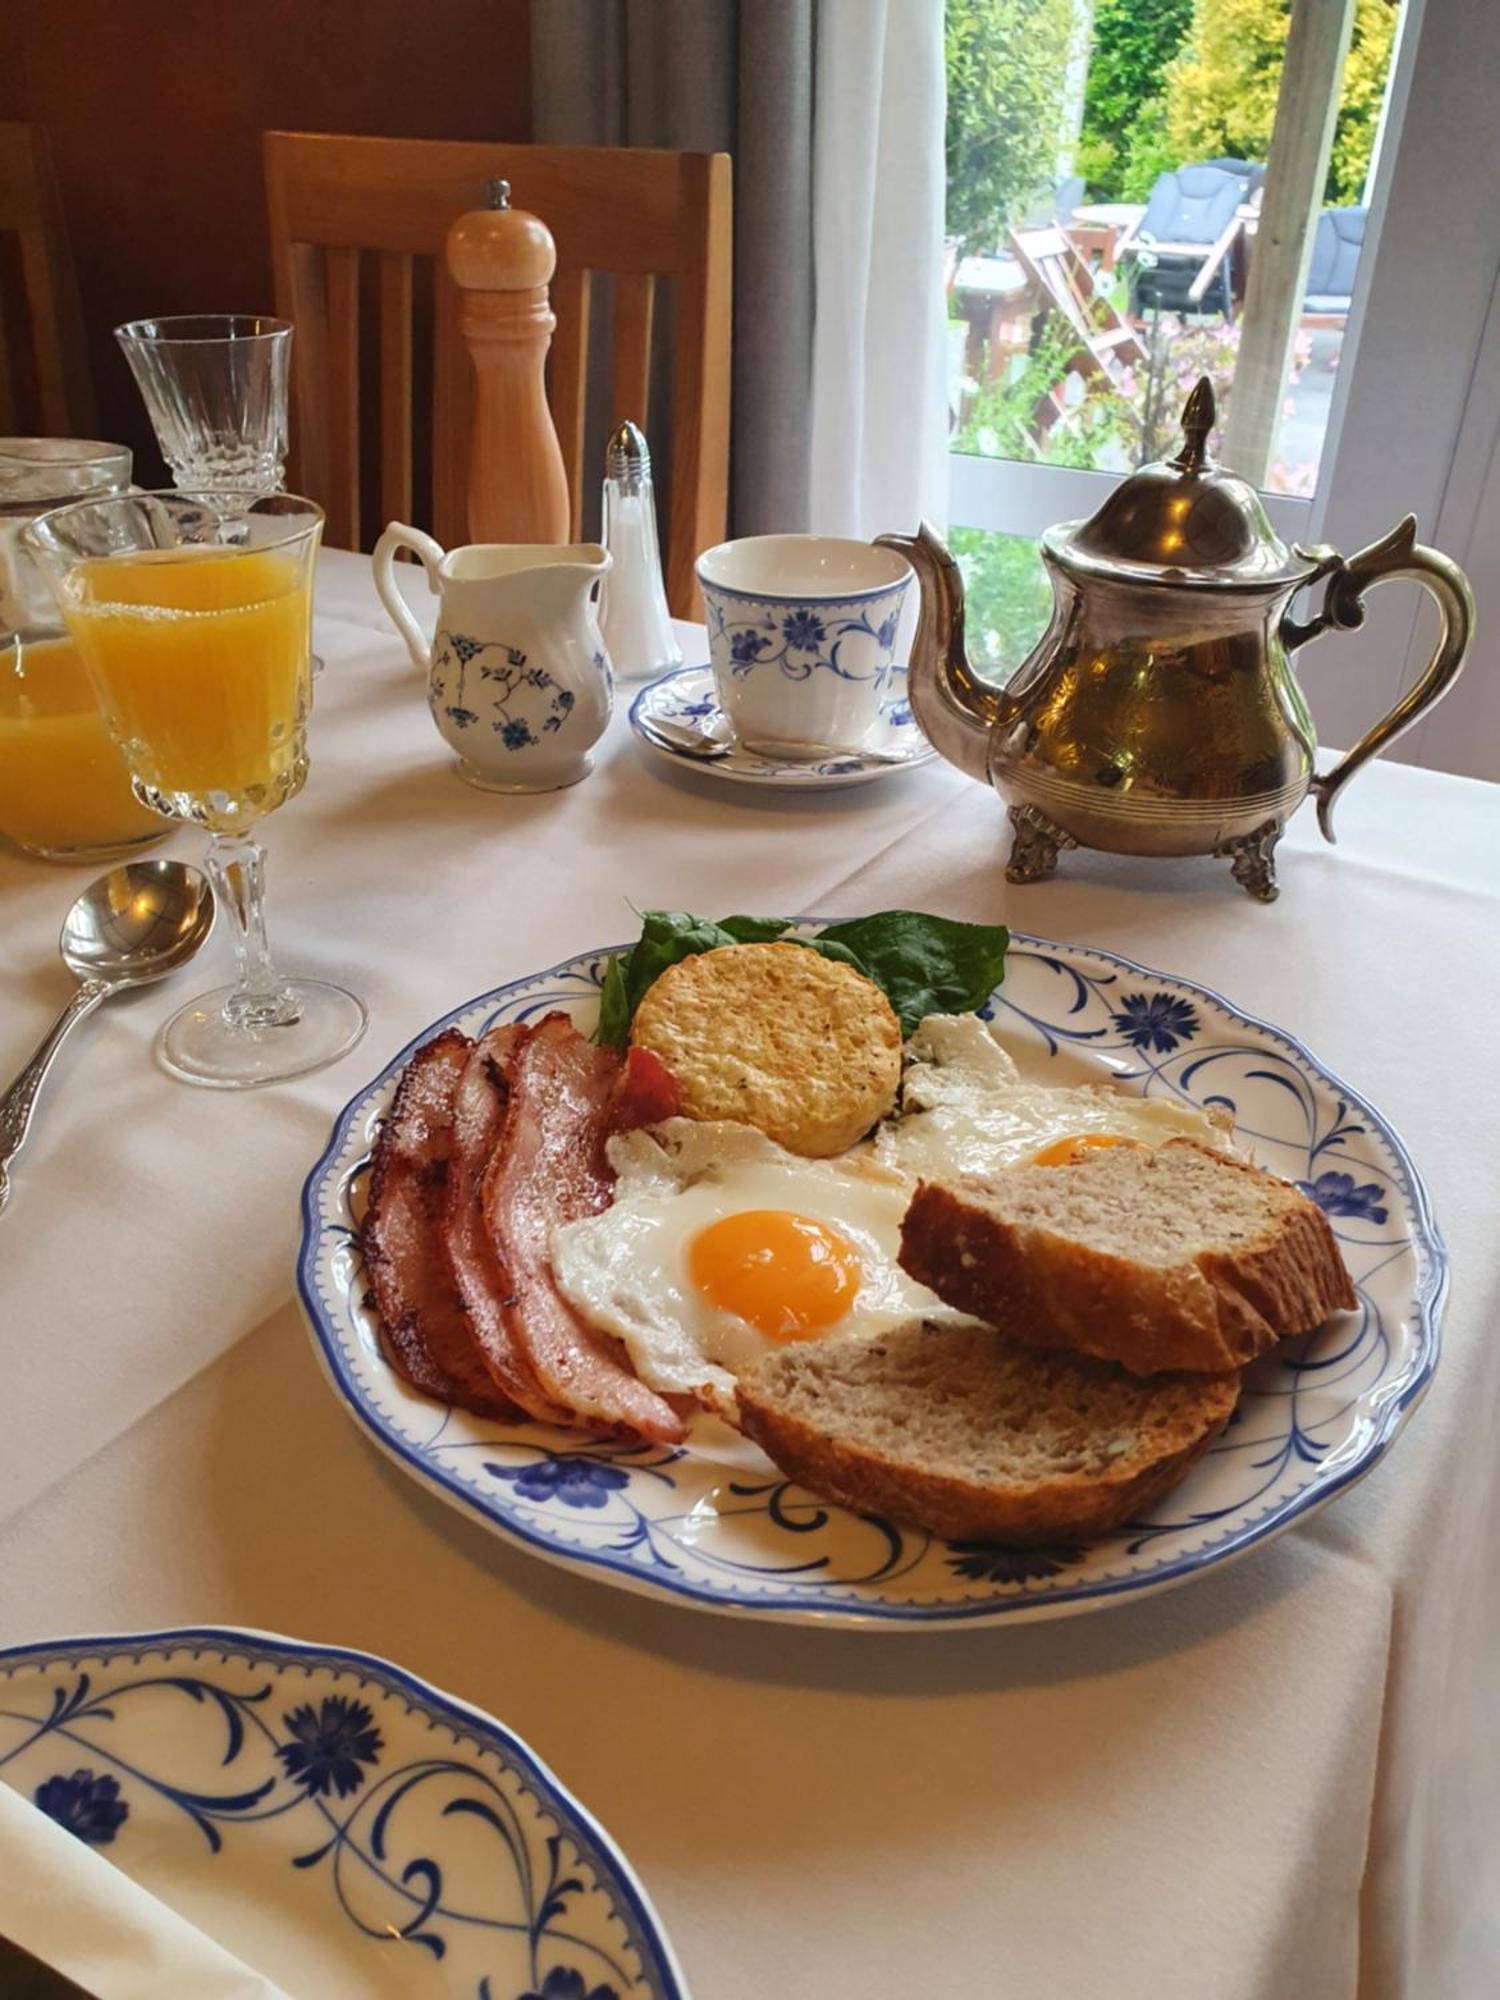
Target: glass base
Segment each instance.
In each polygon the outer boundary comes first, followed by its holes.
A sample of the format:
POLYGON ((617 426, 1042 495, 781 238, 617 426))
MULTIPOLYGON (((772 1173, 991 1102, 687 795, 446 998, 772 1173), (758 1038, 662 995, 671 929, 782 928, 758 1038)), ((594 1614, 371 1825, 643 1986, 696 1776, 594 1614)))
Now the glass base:
POLYGON ((166 825, 158 829, 108 842, 50 846, 13 836, 16 846, 31 858, 64 865, 126 858, 165 839, 172 829, 166 825))
POLYGON ((341 1058, 360 1040, 367 1023, 367 1009, 354 995, 329 982, 295 978, 284 982, 298 1008, 294 1020, 261 1028, 234 1026, 225 1013, 237 989, 227 986, 199 996, 176 1013, 162 1030, 157 1053, 162 1067, 182 1081, 211 1088, 234 1089, 257 1087, 310 1073, 341 1058))

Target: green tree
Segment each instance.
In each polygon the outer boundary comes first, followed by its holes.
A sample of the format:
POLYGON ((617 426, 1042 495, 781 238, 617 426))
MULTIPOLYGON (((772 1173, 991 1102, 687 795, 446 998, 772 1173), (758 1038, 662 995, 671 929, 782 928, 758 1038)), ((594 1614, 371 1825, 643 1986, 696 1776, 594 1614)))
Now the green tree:
POLYGON ((1360 0, 1343 75, 1340 109, 1335 132, 1328 190, 1330 204, 1355 205, 1362 200, 1389 71, 1400 12, 1400 0, 1360 0))
MULTIPOLYGON (((1267 159, 1280 85, 1290 17, 1289 0, 1193 0, 1192 27, 1166 74, 1166 137, 1179 162, 1229 155, 1261 161, 1267 159)), ((1370 158, 1399 12, 1399 0, 1358 0, 1341 92, 1341 101, 1325 198, 1336 205, 1359 201, 1370 158)))
POLYGON ((1147 191, 1163 165, 1177 164, 1165 158, 1165 110, 1161 99, 1166 67, 1179 49, 1191 21, 1194 0, 1100 0, 1095 14, 1077 164, 1096 200, 1140 199, 1142 181, 1147 191))
POLYGON ((1073 0, 948 0, 945 29, 947 84, 947 229, 965 254, 995 250, 1007 226, 1054 183, 1061 140, 1061 113, 1076 24, 1073 0))

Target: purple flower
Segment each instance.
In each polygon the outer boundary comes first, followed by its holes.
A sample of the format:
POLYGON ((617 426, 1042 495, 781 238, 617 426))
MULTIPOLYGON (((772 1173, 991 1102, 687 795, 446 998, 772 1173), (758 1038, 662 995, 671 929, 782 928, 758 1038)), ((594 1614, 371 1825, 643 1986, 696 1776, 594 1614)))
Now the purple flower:
POLYGON ((34 1800, 41 1811, 84 1842, 98 1846, 110 1844, 129 1813, 128 1803, 120 1799, 118 1781, 112 1776, 97 1776, 88 1768, 79 1768, 70 1775, 54 1775, 35 1789, 34 1800))
POLYGON ((1197 1033, 1200 1024, 1193 1006, 1184 999, 1164 994, 1149 996, 1137 994, 1122 996, 1120 1010, 1112 1015, 1113 1024, 1128 1044, 1139 1050, 1153 1049, 1167 1054, 1197 1033))
POLYGON ((1388 1218, 1384 1192, 1377 1183, 1356 1184, 1352 1174, 1327 1170, 1312 1181, 1297 1181, 1298 1188, 1328 1215, 1358 1218, 1376 1224, 1384 1224, 1388 1218))
POLYGON ((371 1709, 364 1703, 339 1696, 323 1698, 315 1712, 310 1704, 298 1706, 283 1716, 283 1724, 294 1740, 278 1746, 276 1753, 288 1775, 314 1797, 336 1792, 341 1798, 352 1794, 365 1779, 365 1766, 377 1762, 383 1746, 371 1709))
POLYGON ((595 1509, 605 1507, 610 1493, 628 1485, 627 1474, 618 1468, 575 1453, 537 1459, 520 1468, 491 1463, 485 1467, 491 1474, 514 1483, 518 1496, 539 1505, 555 1499, 568 1507, 595 1509))
POLYGON ((791 613, 783 620, 782 633, 788 647, 800 650, 812 650, 821 644, 826 637, 824 623, 812 612, 804 608, 791 613))
POLYGON ((766 635, 755 631, 745 630, 736 634, 731 641, 731 660, 734 665, 748 666, 757 660, 770 643, 766 635))

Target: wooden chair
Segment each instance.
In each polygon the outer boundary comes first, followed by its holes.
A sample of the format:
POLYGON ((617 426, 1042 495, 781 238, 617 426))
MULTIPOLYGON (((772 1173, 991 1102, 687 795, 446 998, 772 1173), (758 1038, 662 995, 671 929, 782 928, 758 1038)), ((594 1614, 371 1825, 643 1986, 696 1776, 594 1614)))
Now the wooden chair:
MULTIPOLYGON (((1135 328, 1122 318, 1099 286, 1086 256, 1061 228, 1010 231, 1011 246, 1017 261, 1034 285, 1043 304, 1060 314, 1080 343, 1068 363, 1068 372, 1082 375, 1103 374, 1119 389, 1128 371, 1148 362, 1148 351, 1135 328)), ((1063 384, 1051 387, 1037 416, 1046 430, 1065 407, 1063 384)))
POLYGON ((10 434, 23 425, 49 435, 91 436, 97 421, 88 367, 81 306, 58 189, 43 133, 26 123, 0 122, 0 235, 16 238, 17 258, 0 258, 0 277, 7 280, 0 302, 0 432, 10 434), (12 356, 10 335, 23 334, 26 352, 12 356), (19 272, 19 285, 12 288, 8 281, 12 269, 19 272))
POLYGON ((653 323, 663 278, 671 297, 673 348, 669 519, 662 523, 668 599, 681 616, 694 603, 694 558, 726 532, 730 363, 731 205, 729 157, 645 150, 399 140, 267 132, 264 142, 277 311, 294 321, 294 480, 327 508, 329 541, 352 548, 374 541, 360 512, 360 358, 361 254, 372 251, 378 263, 380 510, 382 518, 410 519, 426 496, 413 494, 413 270, 422 259, 433 265, 431 530, 446 544, 467 539, 466 499, 473 399, 472 368, 458 325, 461 295, 442 264, 445 233, 456 215, 482 206, 488 180, 509 180, 515 205, 537 213, 556 237, 558 263, 550 298, 558 322, 549 360, 550 403, 568 475, 573 535, 579 535, 583 493, 603 468, 584 459, 592 276, 610 274, 613 296, 609 422, 631 418, 652 434, 650 386, 653 323))

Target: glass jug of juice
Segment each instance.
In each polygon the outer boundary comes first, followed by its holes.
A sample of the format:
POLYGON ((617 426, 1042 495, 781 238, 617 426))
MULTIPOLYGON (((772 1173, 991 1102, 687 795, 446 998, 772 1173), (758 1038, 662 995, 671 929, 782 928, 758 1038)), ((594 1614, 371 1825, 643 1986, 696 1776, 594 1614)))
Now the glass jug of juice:
POLYGON ((89 440, 0 438, 0 831, 33 856, 61 860, 106 858, 164 837, 169 828, 135 798, 123 758, 108 732, 85 668, 66 631, 46 576, 21 546, 20 532, 30 519, 73 500, 122 492, 130 485, 131 455, 125 447, 89 440))
POLYGON ((64 860, 109 857, 159 839, 169 830, 159 816, 137 801, 123 757, 109 734, 82 661, 69 637, 45 632, 0 635, 0 831, 29 853, 45 859, 64 860))

